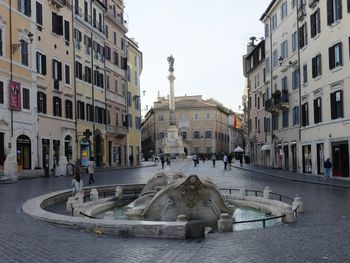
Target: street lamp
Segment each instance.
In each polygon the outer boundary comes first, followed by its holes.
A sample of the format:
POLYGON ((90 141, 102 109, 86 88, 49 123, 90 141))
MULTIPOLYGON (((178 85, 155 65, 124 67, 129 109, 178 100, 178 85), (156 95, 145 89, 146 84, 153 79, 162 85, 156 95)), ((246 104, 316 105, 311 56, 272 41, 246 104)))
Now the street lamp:
MULTIPOLYGON (((12 53, 14 53, 22 46, 26 43, 26 41, 22 39, 21 38, 20 43, 18 43, 12 44, 12 53)), ((31 45, 32 41, 33 43, 33 35, 34 37, 33 33, 29 32, 27 35, 31 45)))

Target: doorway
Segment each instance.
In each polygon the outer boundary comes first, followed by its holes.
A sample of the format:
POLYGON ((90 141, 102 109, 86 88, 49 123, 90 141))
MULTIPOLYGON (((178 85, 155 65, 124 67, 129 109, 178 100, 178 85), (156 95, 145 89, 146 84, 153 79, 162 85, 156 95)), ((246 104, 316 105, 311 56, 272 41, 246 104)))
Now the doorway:
POLYGON ((288 144, 284 144, 283 148, 284 152, 284 162, 285 170, 288 171, 289 171, 289 157, 288 144))
POLYGON ((49 169, 50 151, 50 140, 48 139, 42 139, 42 163, 45 174, 45 176, 49 176, 49 169))
POLYGON ((297 172, 297 158, 296 143, 292 143, 291 147, 292 159, 292 170, 293 172, 297 172))
POLYGON ((103 143, 102 138, 100 134, 97 134, 95 137, 95 143, 94 147, 95 149, 95 153, 96 167, 101 167, 103 162, 103 143))
POLYGON ((317 146, 317 173, 320 174, 324 174, 324 148, 323 143, 318 143, 317 146))
POLYGON ((332 150, 333 170, 333 176, 340 177, 349 177, 349 155, 348 150, 349 152, 348 146, 348 142, 346 141, 342 141, 344 142, 340 142, 332 143, 332 150))
POLYGON ((68 135, 65 138, 65 147, 64 152, 65 150, 65 155, 67 159, 68 163, 71 159, 72 161, 72 137, 68 135))
POLYGON ((112 165, 112 141, 109 141, 108 144, 108 161, 110 168, 112 165))
POLYGON ((27 169, 31 169, 31 141, 29 137, 25 135, 20 135, 17 139, 17 157, 18 169, 21 170, 27 169))

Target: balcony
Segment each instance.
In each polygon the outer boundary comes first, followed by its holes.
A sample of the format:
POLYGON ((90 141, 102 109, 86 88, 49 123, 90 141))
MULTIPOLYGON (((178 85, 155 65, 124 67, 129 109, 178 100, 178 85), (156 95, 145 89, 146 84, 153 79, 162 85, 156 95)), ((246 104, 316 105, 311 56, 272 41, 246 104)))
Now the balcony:
POLYGON ((124 17, 123 13, 112 12, 114 11, 112 10, 108 10, 107 12, 107 16, 113 21, 123 30, 128 33, 127 22, 124 18, 124 17))
POLYGON ((265 101, 265 110, 269 112, 274 113, 278 112, 280 110, 288 109, 289 107, 289 97, 288 90, 282 90, 282 93, 280 90, 276 90, 272 95, 272 98, 265 101))
POLYGON ((107 126, 107 132, 113 134, 114 134, 115 137, 123 137, 128 135, 128 129, 126 127, 120 126, 107 126))
POLYGON ((317 4, 319 1, 320 0, 309 0, 308 3, 309 8, 314 8, 317 4))
POLYGON ((70 0, 49 0, 49 3, 56 8, 59 9, 63 7, 71 8, 70 0))

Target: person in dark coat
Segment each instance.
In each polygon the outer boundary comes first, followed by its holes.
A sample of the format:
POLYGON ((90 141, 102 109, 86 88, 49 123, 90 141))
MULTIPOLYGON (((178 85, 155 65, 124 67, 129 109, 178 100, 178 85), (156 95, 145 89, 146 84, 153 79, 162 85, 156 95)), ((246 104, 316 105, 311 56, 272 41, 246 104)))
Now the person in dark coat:
POLYGON ((325 174, 324 172, 325 178, 325 179, 330 178, 330 174, 332 166, 332 164, 329 158, 326 158, 328 159, 324 162, 325 174))
POLYGON ((162 168, 163 169, 164 169, 165 159, 163 155, 161 155, 160 160, 161 160, 162 168))

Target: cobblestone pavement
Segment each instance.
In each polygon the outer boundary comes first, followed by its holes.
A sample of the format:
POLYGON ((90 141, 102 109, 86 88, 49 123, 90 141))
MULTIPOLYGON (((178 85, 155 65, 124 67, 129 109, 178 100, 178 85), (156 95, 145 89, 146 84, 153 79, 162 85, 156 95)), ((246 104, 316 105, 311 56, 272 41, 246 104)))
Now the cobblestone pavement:
MULTIPOLYGON (((13 184, 0 185, 0 222, 2 226, 0 236, 0 262, 141 262, 276 262, 350 262, 350 252, 348 245, 350 238, 350 189, 331 186, 292 181, 269 176, 251 171, 235 168, 225 171, 221 162, 217 162, 217 167, 213 168, 210 162, 201 163, 196 168, 191 161, 181 161, 170 164, 175 169, 182 170, 186 175, 193 174, 210 178, 221 187, 227 187, 238 188, 245 185, 248 189, 256 189, 261 190, 266 186, 270 186, 272 191, 293 197, 297 192, 302 198, 305 205, 306 213, 299 216, 296 224, 275 226, 270 228, 240 231, 222 234, 214 233, 201 240, 167 240, 132 238, 117 238, 109 236, 97 236, 91 233, 49 224, 26 216, 21 210, 23 203, 33 197, 56 190, 60 190, 70 188, 71 178, 65 177, 56 177, 22 180, 13 184)), ((145 183, 150 176, 161 168, 157 167, 98 172, 95 177, 97 184, 128 183, 145 183)), ((85 175, 84 181, 88 182, 85 175)))

